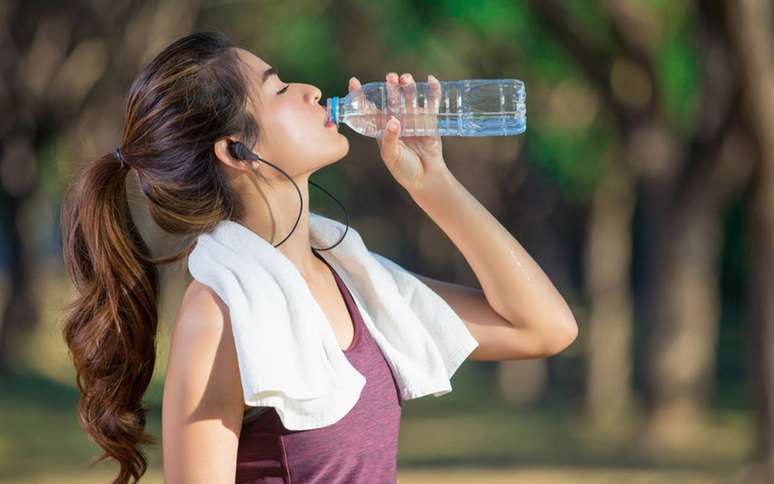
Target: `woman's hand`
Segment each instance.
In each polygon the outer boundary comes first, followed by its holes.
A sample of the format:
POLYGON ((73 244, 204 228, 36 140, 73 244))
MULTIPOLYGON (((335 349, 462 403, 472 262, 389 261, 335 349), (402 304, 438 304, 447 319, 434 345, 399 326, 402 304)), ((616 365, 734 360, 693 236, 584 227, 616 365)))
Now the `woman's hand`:
MULTIPOLYGON (((392 117, 383 127, 382 136, 377 141, 383 161, 394 178, 408 191, 412 193, 419 190, 428 183, 445 174, 449 170, 443 158, 441 137, 437 135, 399 137, 402 128, 397 118, 392 117)), ((388 98, 388 113, 396 112, 401 106, 399 94, 402 85, 406 98, 406 113, 438 113, 441 87, 439 82, 433 75, 428 75, 428 89, 427 112, 423 106, 416 106, 416 85, 411 73, 404 73, 399 79, 396 73, 391 72, 386 75, 388 98)), ((425 116, 421 117, 427 125, 412 125, 418 122, 410 118, 411 127, 435 129, 437 125, 437 116, 425 116)), ((361 83, 354 76, 349 83, 349 91, 361 88, 361 83)))

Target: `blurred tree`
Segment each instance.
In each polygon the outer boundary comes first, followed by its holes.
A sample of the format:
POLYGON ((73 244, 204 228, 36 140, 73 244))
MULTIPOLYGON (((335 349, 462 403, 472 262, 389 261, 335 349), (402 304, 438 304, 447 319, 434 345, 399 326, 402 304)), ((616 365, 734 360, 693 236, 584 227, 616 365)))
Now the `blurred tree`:
POLYGON ((0 58, 0 108, 5 115, 0 121, 0 230, 8 241, 8 303, 0 321, 0 371, 8 368, 13 358, 14 341, 20 332, 32 329, 37 321, 38 296, 35 292, 36 256, 31 249, 29 237, 20 232, 19 211, 39 186, 42 175, 53 171, 66 181, 73 169, 72 163, 78 164, 114 148, 119 138, 125 99, 129 84, 141 67, 164 45, 192 28, 199 8, 198 0, 167 1, 117 2, 39 3, 32 9, 22 2, 10 2, 0 9, 0 31, 3 54, 0 58), (42 157, 41 153, 56 146, 57 159, 42 157), (69 164, 62 159, 74 160, 69 164))
POLYGON ((726 0, 725 5, 735 56, 739 59, 743 85, 745 113, 757 145, 758 156, 755 176, 751 185, 747 210, 747 230, 749 234, 751 275, 748 289, 753 328, 752 353, 753 384, 758 422, 756 457, 761 466, 760 471, 761 482, 774 482, 774 270, 774 164, 774 8, 768 0, 750 0, 734 1, 726 0))
POLYGON ((718 148, 734 146, 735 123, 732 115, 738 90, 722 35, 722 17, 715 1, 698 2, 703 75, 699 90, 699 106, 687 135, 681 135, 679 124, 670 116, 668 90, 657 73, 660 50, 669 45, 668 18, 676 13, 679 19, 691 14, 680 9, 690 4, 669 4, 662 10, 636 2, 601 1, 599 5, 609 21, 608 45, 571 16, 567 6, 552 0, 531 0, 530 4, 544 24, 573 56, 613 116, 620 135, 620 161, 604 179, 595 202, 587 245, 586 276, 592 307, 589 328, 587 410, 595 421, 622 419, 630 397, 632 301, 627 283, 631 264, 630 238, 626 235, 634 227, 632 193, 636 193, 642 222, 645 253, 643 319, 648 329, 645 355, 647 392, 646 419, 636 449, 648 451, 698 438, 706 425, 706 409, 714 372, 714 351, 719 315, 718 263, 723 211, 732 194, 740 190, 749 173, 750 160, 738 160, 718 148))

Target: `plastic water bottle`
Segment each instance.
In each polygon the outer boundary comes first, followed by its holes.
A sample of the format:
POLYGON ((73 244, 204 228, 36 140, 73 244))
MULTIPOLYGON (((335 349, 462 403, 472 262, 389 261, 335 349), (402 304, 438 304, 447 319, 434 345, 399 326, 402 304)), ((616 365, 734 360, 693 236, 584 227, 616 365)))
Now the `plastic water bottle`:
POLYGON ((522 134, 526 128, 526 95, 523 82, 515 79, 468 79, 452 81, 439 81, 440 87, 427 82, 416 82, 414 86, 379 82, 370 82, 342 97, 328 98, 326 104, 328 122, 337 125, 343 122, 359 134, 379 138, 391 116, 395 116, 401 123, 401 136, 505 136, 522 134))

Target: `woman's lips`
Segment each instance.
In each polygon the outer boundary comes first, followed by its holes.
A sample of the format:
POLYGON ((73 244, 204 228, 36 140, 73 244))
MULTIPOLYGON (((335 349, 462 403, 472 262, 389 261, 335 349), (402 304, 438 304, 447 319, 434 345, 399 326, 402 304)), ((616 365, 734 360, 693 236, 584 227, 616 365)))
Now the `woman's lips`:
POLYGON ((335 127, 336 125, 337 124, 332 122, 328 112, 326 111, 325 110, 324 117, 324 126, 327 127, 335 127))

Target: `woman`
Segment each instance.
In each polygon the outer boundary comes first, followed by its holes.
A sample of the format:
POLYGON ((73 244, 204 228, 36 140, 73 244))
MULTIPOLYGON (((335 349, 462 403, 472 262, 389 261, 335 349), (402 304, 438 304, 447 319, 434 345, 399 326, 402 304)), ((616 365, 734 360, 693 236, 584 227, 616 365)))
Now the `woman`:
MULTIPOLYGON (((167 483, 293 482, 394 482, 400 404, 386 363, 364 325, 346 285, 329 264, 310 247, 308 185, 310 174, 346 156, 349 140, 327 125, 318 87, 299 83, 284 83, 268 63, 217 34, 195 33, 175 41, 149 63, 131 86, 121 143, 116 150, 85 166, 65 196, 62 217, 66 264, 80 295, 68 316, 64 333, 76 370, 81 397, 79 411, 83 428, 105 452, 99 460, 111 457, 121 465, 116 484, 138 479, 146 470, 146 459, 139 446, 155 441, 144 429, 146 411, 141 402, 153 373, 157 324, 158 276, 156 265, 186 258, 191 248, 166 259, 153 259, 132 221, 125 195, 125 175, 135 168, 154 220, 166 231, 193 236, 209 232, 223 220, 235 220, 275 246, 298 270, 330 322, 340 346, 354 364, 369 364, 368 382, 352 414, 329 427, 294 433, 278 425, 275 412, 266 412, 247 422, 248 407, 244 401, 228 308, 211 288, 194 279, 183 296, 173 332, 163 398, 164 477, 167 483), (382 441, 358 440, 363 423, 391 429, 382 441), (263 452, 278 472, 255 473, 263 452), (348 434, 347 446, 337 445, 348 434)), ((575 339, 578 330, 570 309, 542 271, 510 234, 452 177, 443 160, 440 137, 399 138, 400 126, 395 119, 378 143, 381 157, 393 177, 446 233, 468 260, 484 291, 417 276, 453 308, 479 343, 469 359, 500 360, 544 357, 561 351, 575 339)), ((392 85, 414 83, 411 75, 390 73, 385 78, 392 85)), ((360 88, 359 80, 351 78, 349 90, 360 88)))

